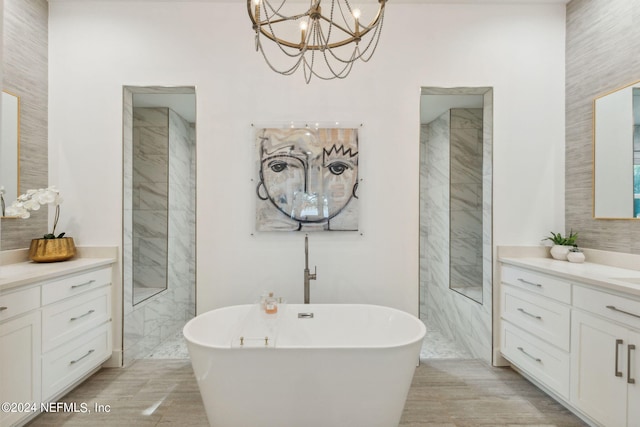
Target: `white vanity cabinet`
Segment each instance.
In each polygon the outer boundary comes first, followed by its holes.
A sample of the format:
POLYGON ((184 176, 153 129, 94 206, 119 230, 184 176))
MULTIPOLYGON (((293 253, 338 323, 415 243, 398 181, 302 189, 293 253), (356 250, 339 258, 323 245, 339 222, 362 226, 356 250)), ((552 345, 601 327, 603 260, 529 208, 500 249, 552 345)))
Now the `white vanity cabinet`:
POLYGON ((502 258, 500 268, 500 352, 515 368, 568 408, 595 427, 640 427, 640 287, 640 272, 597 264, 575 264, 543 258, 502 258), (630 277, 626 281, 614 277, 630 277))
POLYGON ((98 368, 112 355, 111 290, 113 260, 72 260, 52 266, 46 266, 27 263, 7 268, 3 266, 3 272, 17 271, 15 280, 0 283, 0 401, 17 405, 34 404, 33 408, 26 410, 16 407, 14 411, 0 411, 0 426, 21 425, 39 411, 41 402, 47 402, 57 398, 98 368), (49 273, 29 277, 35 271, 49 273))
POLYGON ((42 286, 42 398, 48 400, 67 387, 80 379, 111 356, 111 268, 104 268, 52 281, 42 286))
POLYGON ((576 407, 603 425, 635 427, 640 425, 640 348, 640 301, 624 296, 616 295, 585 287, 576 286, 574 290, 574 310, 572 316, 572 402, 576 407))
MULTIPOLYGON (((0 294, 0 403, 8 402, 12 403, 39 402, 41 397, 40 355, 41 351, 40 333, 41 329, 41 318, 40 313, 37 309, 40 304, 40 291, 38 287, 34 287, 4 294, 0 294)), ((0 411, 0 426, 11 426, 27 415, 17 407, 0 411)))
POLYGON ((501 305, 501 352, 505 358, 565 399, 569 399, 570 345, 570 306, 571 284, 546 275, 522 269, 506 266, 502 268, 501 305))

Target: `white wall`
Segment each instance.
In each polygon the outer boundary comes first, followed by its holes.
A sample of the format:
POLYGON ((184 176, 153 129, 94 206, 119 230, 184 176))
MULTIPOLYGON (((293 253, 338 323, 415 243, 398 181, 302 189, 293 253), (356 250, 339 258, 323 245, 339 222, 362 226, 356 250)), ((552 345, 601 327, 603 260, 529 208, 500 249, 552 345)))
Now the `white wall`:
POLYGON ((50 115, 49 119, 50 179, 66 194, 61 225, 81 245, 121 245, 122 173, 122 85, 196 85, 197 102, 198 313, 224 305, 254 301, 263 289, 270 289, 294 302, 302 302, 303 235, 268 233, 252 235, 254 202, 252 124, 268 121, 345 121, 364 124, 360 135, 361 211, 361 234, 352 233, 319 233, 310 235, 310 263, 318 266, 318 280, 311 283, 311 302, 359 302, 389 305, 418 314, 418 269, 419 99, 421 86, 494 86, 494 244, 536 244, 551 230, 564 229, 564 51, 565 5, 422 5, 389 3, 380 46, 371 63, 357 64, 347 80, 304 84, 302 76, 283 77, 270 71, 254 47, 253 35, 244 3, 162 2, 83 2, 51 1, 50 6, 50 115))
MULTIPOLYGON (((0 46, 4 45, 3 27, 4 15, 4 0, 0 0, 0 46)), ((4 49, 0 49, 0 89, 4 88, 3 87, 3 53, 4 49)), ((2 107, 0 102, 0 118, 2 114, 2 107)), ((0 228, 0 237, 1 235, 1 226, 0 228)))

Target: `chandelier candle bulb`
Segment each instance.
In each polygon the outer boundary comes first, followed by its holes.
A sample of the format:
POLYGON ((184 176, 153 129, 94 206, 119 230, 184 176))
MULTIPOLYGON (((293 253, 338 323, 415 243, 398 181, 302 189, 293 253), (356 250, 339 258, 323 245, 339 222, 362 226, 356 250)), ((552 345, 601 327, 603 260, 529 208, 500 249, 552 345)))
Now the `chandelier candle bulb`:
POLYGON ((355 9, 353 10, 353 14, 355 21, 355 35, 358 36, 359 34, 359 19, 361 15, 361 13, 359 9, 355 9))
POLYGON ((302 21, 300 24, 301 36, 301 48, 303 48, 305 44, 306 38, 306 31, 308 27, 308 25, 306 21, 302 21))

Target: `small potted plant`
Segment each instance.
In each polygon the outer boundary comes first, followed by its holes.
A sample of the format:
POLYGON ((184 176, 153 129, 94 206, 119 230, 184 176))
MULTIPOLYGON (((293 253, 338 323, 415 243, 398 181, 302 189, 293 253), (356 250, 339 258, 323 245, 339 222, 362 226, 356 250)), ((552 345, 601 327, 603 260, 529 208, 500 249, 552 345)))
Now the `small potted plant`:
POLYGON ((557 233, 551 232, 551 236, 545 238, 542 240, 550 240, 553 244, 553 245, 550 251, 551 256, 555 259, 562 260, 567 260, 567 256, 571 248, 577 247, 576 242, 578 234, 579 233, 575 233, 571 230, 568 236, 562 236, 561 233, 557 233))
POLYGON ((65 232, 55 235, 60 213, 60 206, 62 199, 57 188, 53 186, 45 189, 29 190, 24 194, 20 195, 5 211, 6 215, 27 219, 31 215, 30 211, 36 211, 40 209, 41 205, 52 204, 55 206, 55 216, 52 231, 46 234, 41 238, 37 239, 32 239, 29 251, 29 257, 32 261, 39 262, 52 262, 63 261, 71 258, 76 254, 76 250, 73 238, 69 237, 65 237, 65 232))
POLYGON ((577 246, 573 246, 569 251, 567 255, 567 260, 570 262, 577 263, 581 263, 585 261, 585 256, 581 249, 580 250, 577 246))

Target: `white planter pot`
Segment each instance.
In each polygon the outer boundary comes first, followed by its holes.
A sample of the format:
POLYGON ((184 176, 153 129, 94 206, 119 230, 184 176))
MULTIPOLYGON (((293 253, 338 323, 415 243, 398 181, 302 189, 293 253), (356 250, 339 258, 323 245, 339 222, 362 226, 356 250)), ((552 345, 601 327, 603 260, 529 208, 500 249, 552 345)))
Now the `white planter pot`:
POLYGON ((567 260, 567 256, 569 252, 569 250, 574 246, 566 245, 553 245, 550 251, 551 256, 555 259, 560 260, 567 260))
POLYGON ((584 253, 580 252, 572 252, 570 251, 567 255, 567 260, 570 262, 577 263, 581 263, 585 261, 585 257, 584 253))

